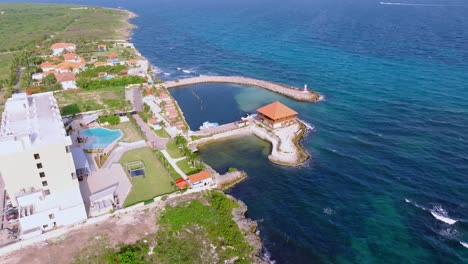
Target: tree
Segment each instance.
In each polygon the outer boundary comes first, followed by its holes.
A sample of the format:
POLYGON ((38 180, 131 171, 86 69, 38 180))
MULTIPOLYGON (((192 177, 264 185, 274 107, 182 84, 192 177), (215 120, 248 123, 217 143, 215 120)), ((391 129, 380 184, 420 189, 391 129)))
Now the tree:
POLYGON ((47 75, 44 79, 43 77, 43 84, 47 86, 51 86, 57 83, 55 76, 53 74, 49 74, 51 75, 47 75))

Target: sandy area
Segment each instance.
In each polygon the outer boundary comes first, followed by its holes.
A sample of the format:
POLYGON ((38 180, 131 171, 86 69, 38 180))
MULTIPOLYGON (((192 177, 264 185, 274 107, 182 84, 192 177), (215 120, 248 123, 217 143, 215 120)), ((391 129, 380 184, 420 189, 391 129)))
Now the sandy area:
POLYGON ((80 250, 88 245, 90 240, 107 236, 114 246, 119 243, 132 243, 148 235, 157 231, 155 215, 157 209, 153 207, 151 210, 141 211, 136 211, 112 217, 99 223, 71 231, 64 236, 53 239, 15 251, 9 254, 0 256, 0 263, 26 263, 30 264, 57 263, 70 263, 80 250))

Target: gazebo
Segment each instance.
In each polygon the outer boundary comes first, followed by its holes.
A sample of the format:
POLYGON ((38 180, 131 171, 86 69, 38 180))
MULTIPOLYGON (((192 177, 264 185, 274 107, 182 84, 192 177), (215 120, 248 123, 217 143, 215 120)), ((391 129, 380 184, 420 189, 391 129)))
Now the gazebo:
POLYGON ((259 116, 266 124, 272 128, 278 128, 290 125, 296 120, 298 113, 280 102, 276 101, 276 102, 270 104, 257 109, 259 116))

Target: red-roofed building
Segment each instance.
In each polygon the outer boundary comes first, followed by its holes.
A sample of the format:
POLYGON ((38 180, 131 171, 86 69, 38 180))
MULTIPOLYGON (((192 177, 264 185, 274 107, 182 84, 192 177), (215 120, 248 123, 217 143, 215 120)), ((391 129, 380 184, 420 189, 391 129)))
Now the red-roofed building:
POLYGON ((162 129, 161 128, 160 124, 159 126, 160 121, 158 119, 154 118, 149 118, 147 122, 149 126, 153 127, 156 130, 162 129))
POLYGON ((208 171, 204 170, 203 170, 198 173, 191 175, 188 176, 188 178, 192 183, 192 184, 196 186, 203 185, 208 185, 212 183, 213 179, 212 180, 212 176, 208 171))
POLYGON ((77 55, 73 53, 67 53, 63 55, 64 59, 64 61, 69 62, 80 62, 80 57, 77 55))
POLYGON ((52 45, 51 47, 54 56, 57 56, 61 54, 65 51, 74 52, 76 49, 76 44, 72 43, 59 42, 52 45))
POLYGON ((106 62, 98 61, 94 63, 95 68, 96 67, 105 66, 108 64, 106 62))
POLYGON ((120 62, 118 54, 112 53, 113 54, 109 54, 108 57, 108 63, 115 64, 121 63, 120 62))
POLYGON ((60 83, 64 91, 65 90, 71 89, 75 89, 77 88, 76 83, 76 79, 75 75, 71 72, 67 72, 63 73, 56 73, 55 76, 57 83, 60 83))
POLYGON ((50 71, 54 71, 56 67, 56 65, 50 62, 46 62, 48 61, 41 63, 41 65, 40 66, 43 72, 50 71))
POLYGON ((273 128, 277 128, 287 126, 294 122, 297 118, 297 112, 277 101, 271 104, 262 107, 257 109, 260 118, 268 125, 273 128))
POLYGON ((79 57, 79 61, 77 62, 70 62, 66 61, 56 65, 56 71, 61 73, 66 72, 70 72, 77 73, 81 70, 84 70, 86 67, 86 62, 83 58, 79 57))
POLYGON ((101 44, 99 45, 98 46, 98 51, 106 51, 107 50, 107 46, 102 44, 101 44))
POLYGON ((182 190, 186 189, 190 187, 189 183, 185 180, 186 179, 181 178, 177 180, 176 179, 175 183, 177 187, 181 190, 182 190))

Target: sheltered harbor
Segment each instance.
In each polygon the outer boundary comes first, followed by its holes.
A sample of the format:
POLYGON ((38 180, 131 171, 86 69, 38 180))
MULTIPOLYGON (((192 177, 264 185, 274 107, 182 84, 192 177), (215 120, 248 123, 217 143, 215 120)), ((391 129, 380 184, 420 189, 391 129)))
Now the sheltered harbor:
POLYGON ((228 83, 245 85, 258 87, 292 98, 299 101, 316 102, 320 101, 322 98, 322 96, 316 92, 308 90, 306 85, 303 89, 288 86, 272 82, 250 78, 238 76, 207 76, 203 75, 203 76, 196 77, 164 82, 162 85, 168 89, 204 83, 228 83))

